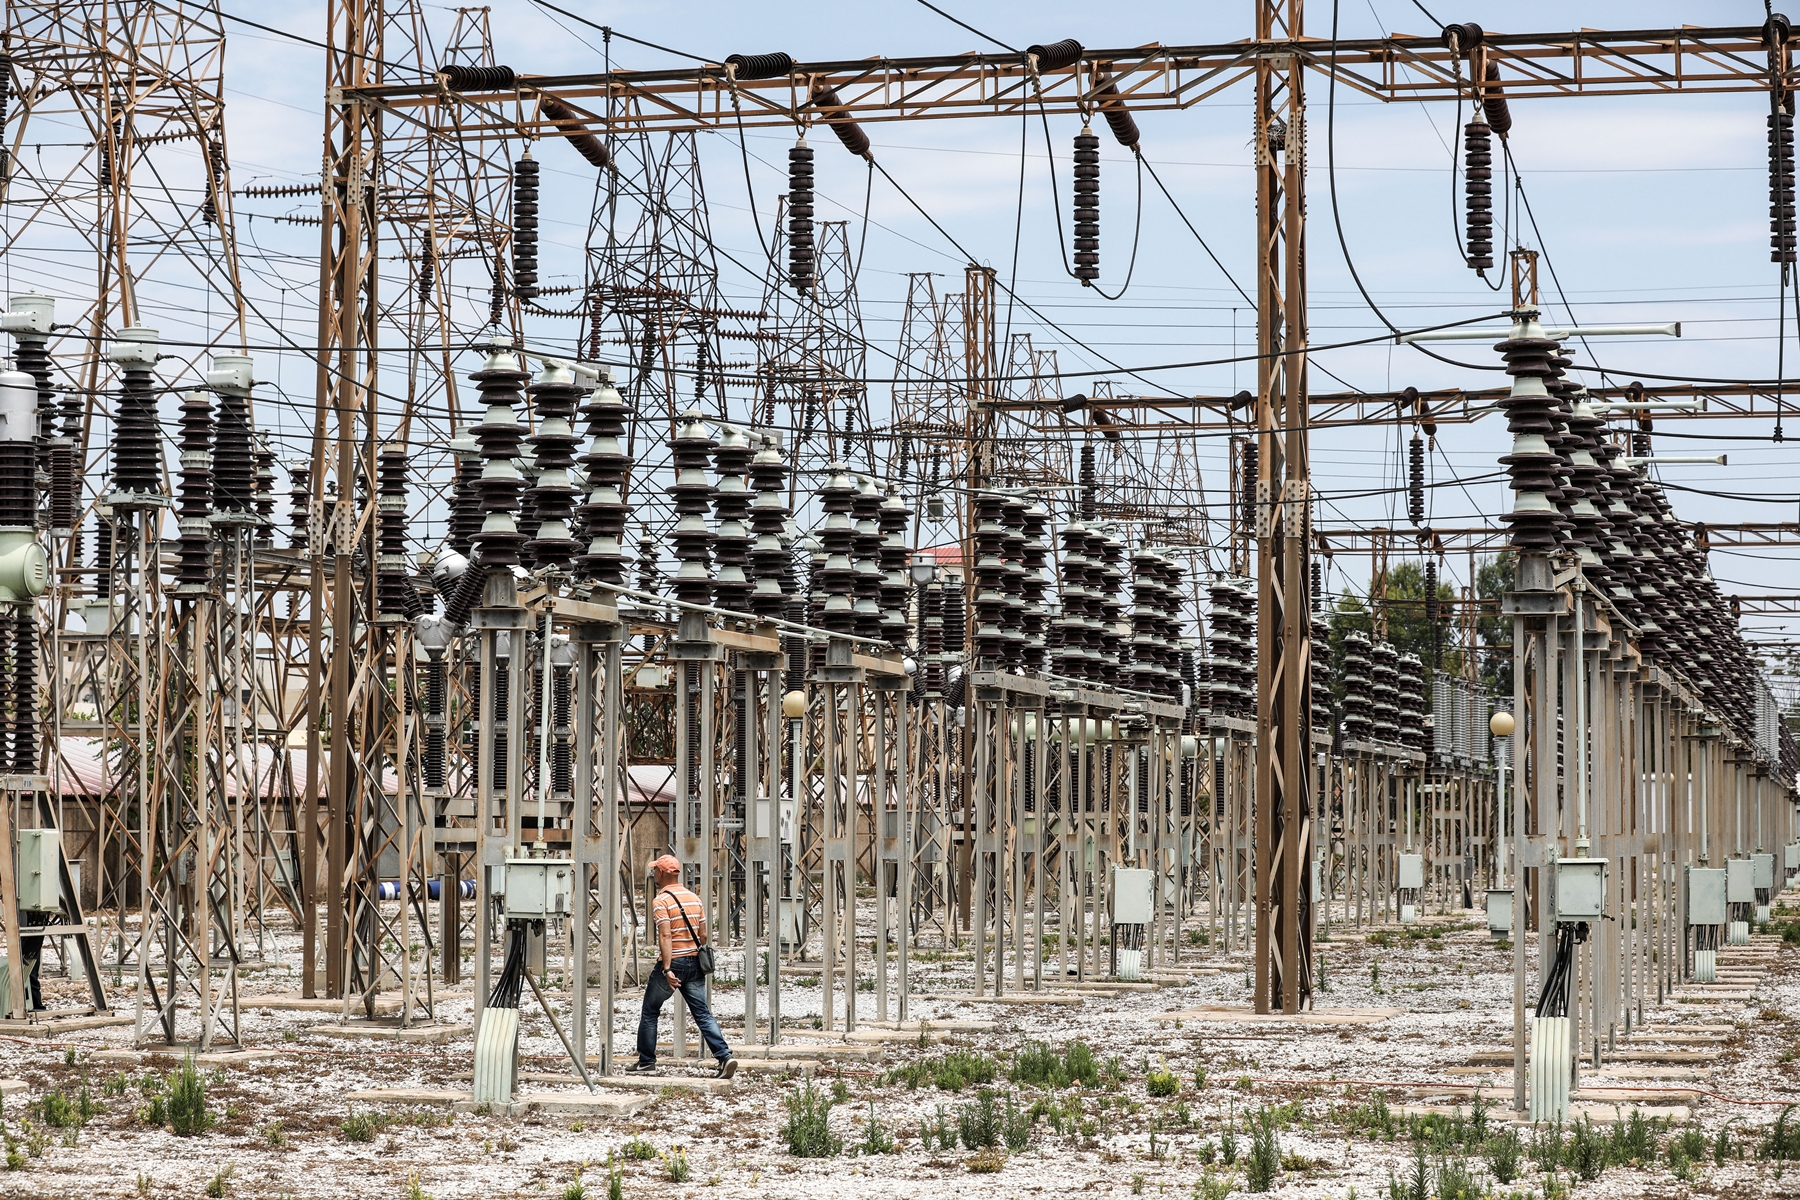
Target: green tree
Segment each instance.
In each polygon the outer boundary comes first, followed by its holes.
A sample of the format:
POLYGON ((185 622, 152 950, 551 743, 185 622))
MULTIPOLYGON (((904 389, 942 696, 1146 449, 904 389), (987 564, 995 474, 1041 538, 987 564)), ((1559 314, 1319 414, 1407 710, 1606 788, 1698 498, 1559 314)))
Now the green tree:
POLYGON ((1475 588, 1477 598, 1483 602, 1477 621, 1477 635, 1481 647, 1480 680, 1493 696, 1504 698, 1513 694, 1513 621, 1500 613, 1500 600, 1513 587, 1515 563, 1509 550, 1499 555, 1481 560, 1477 566, 1475 588))

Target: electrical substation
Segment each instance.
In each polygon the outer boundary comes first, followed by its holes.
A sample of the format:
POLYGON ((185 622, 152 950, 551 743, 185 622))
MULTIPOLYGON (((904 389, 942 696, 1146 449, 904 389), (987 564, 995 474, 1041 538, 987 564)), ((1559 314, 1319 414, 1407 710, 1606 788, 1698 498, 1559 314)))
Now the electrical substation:
POLYGON ((1447 0, 1348 7, 1277 0, 1080 14, 1058 6, 782 3, 764 20, 717 5, 319 0, 289 9, 216 0, 11 0, 0 63, 0 1195, 693 1197, 708 1185, 775 1197, 1060 1193, 1478 1198, 1794 1194, 1800 1042, 1800 520, 1788 432, 1800 387, 1794 29, 1780 12, 1719 3, 1673 17, 1449 10, 1447 0), (702 951, 653 1029, 639 1008, 668 982, 669 901, 702 951))

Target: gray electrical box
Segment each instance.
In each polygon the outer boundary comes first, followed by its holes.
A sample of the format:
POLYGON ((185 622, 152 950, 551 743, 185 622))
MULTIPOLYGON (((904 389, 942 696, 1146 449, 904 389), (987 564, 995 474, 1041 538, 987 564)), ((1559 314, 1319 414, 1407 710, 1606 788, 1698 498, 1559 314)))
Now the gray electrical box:
POLYGON ((53 912, 61 909, 61 864, 59 831, 55 829, 20 829, 18 833, 17 882, 18 906, 22 911, 53 912))
POLYGON ((1397 856, 1397 887, 1402 890, 1416 890, 1424 887, 1423 855, 1413 853, 1402 853, 1397 856))
POLYGON ((1753 865, 1749 859, 1729 859, 1726 865, 1727 880, 1726 889, 1726 898, 1729 903, 1737 903, 1750 904, 1755 902, 1753 865))
POLYGON ((1758 889, 1772 889, 1776 886, 1775 871, 1775 856, 1771 853, 1759 853, 1751 856, 1754 887, 1758 889))
POLYGON ((1689 868, 1687 872, 1687 921, 1690 926, 1721 925, 1727 921, 1726 896, 1726 870, 1714 868, 1689 868))
POLYGON ((1606 876, 1608 860, 1592 858, 1563 858, 1557 860, 1555 876, 1555 917, 1558 922, 1597 920, 1604 915, 1606 904, 1606 876))
POLYGON ((1146 869, 1114 869, 1112 876, 1112 892, 1111 923, 1120 925, 1131 924, 1147 925, 1152 921, 1153 872, 1146 869))
POLYGON ((1786 870, 1790 873, 1800 869, 1800 843, 1790 843, 1784 847, 1784 863, 1786 870))
POLYGON ((504 915, 507 920, 541 920, 568 915, 571 909, 574 873, 572 861, 564 859, 536 858, 507 858, 503 885, 504 915))
POLYGON ((1513 919, 1514 892, 1510 889, 1489 889, 1486 894, 1486 909, 1487 925, 1491 935, 1498 937, 1503 937, 1510 933, 1513 919))

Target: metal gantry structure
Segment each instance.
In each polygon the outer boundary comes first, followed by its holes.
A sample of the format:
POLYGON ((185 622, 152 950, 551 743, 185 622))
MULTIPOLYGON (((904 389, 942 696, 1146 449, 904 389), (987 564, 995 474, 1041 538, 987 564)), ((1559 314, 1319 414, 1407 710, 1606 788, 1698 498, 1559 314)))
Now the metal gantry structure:
MULTIPOLYGON (((98 267, 76 323, 55 327, 46 296, 7 304, 19 373, 0 394, 37 423, 6 445, 34 456, 34 489, 0 531, 0 558, 46 533, 53 549, 38 592, 0 570, 10 627, 6 818, 13 833, 58 828, 62 904, 34 912, 79 936, 96 1010, 108 964, 135 974, 137 1036, 236 1038, 239 971, 271 955, 280 908, 299 927, 301 988, 366 1017, 397 993, 402 1024, 434 1020, 445 989, 474 988, 480 1097, 511 1095, 518 1010, 529 986, 580 1070, 613 1068, 613 1000, 647 962, 648 859, 672 850, 739 964, 749 1036, 780 1040, 785 980, 817 972, 826 1028, 910 1021, 916 949, 969 953, 977 996, 1182 971, 1200 942, 1249 957, 1259 1014, 1309 1008, 1320 925, 1416 919, 1423 906, 1507 895, 1518 954, 1519 1105, 1528 1079, 1568 1081, 1748 917, 1690 922, 1691 871, 1746 872, 1793 842, 1794 748, 1768 697, 1730 686, 1749 659, 1704 564, 1709 545, 1793 543, 1793 525, 1683 526, 1606 426, 1604 407, 1702 398, 1706 414, 1767 415, 1768 388, 1576 388, 1517 259, 1505 390, 1350 396, 1310 391, 1305 261, 1309 79, 1392 101, 1769 90, 1792 80, 1778 27, 1326 41, 1305 34, 1300 0, 1259 0, 1242 43, 808 63, 769 53, 684 70, 539 77, 496 63, 484 15, 462 11, 441 43, 417 3, 331 0, 311 453, 290 467, 288 544, 276 546, 274 457, 258 438, 224 146, 218 10, 206 5, 47 4, 10 19, 11 159, 5 199, 55 210, 98 267), (1000 333, 997 272, 971 264, 955 293, 912 277, 889 424, 872 412, 850 224, 813 220, 813 156, 841 148, 879 167, 865 124, 1043 113, 1093 121, 1135 152, 1135 112, 1184 109, 1241 84, 1255 95, 1257 383, 1246 397, 1063 396, 1052 354, 1000 333), (1310 432, 1364 420, 1460 423, 1493 410, 1511 422, 1517 511, 1508 528, 1351 528, 1318 519, 1307 454, 1310 432), (799 127, 757 312, 722 301, 696 135, 763 126, 799 127), (1454 658, 1403 654, 1378 603, 1364 632, 1323 607, 1323 561, 1418 556, 1432 624, 1465 634, 1454 658), (539 276, 540 157, 567 154, 595 172, 579 282, 539 276), (160 367, 148 299, 180 263, 205 275, 227 318, 181 343, 181 375, 160 367), (1515 573, 1505 596, 1440 600, 1435 566, 1450 554, 1505 553, 1515 573), (94 140, 65 168, 21 161, 23 129, 66 105, 94 140), (1479 683, 1476 615, 1500 608, 1513 619, 1513 696, 1495 698, 1479 683), (200 204, 155 196, 138 165, 187 140, 200 204), (1201 430, 1239 435, 1231 480, 1209 501, 1186 439, 1201 430), (1608 923, 1581 919, 1560 879, 1603 859, 1608 923), (1524 930, 1545 946, 1535 1040, 1525 1040, 1524 930), (566 1031, 541 982, 556 973, 569 993, 566 1031), (62 199, 68 179, 94 191, 99 217, 62 199), (1488 738, 1497 700, 1518 732, 1488 738), (412 520, 446 527, 427 555, 412 520), (175 400, 163 377, 202 379, 175 400)), ((11 863, 0 868, 0 909, 24 903, 11 863)), ((1077 274, 1098 254, 1076 205, 1077 274)))

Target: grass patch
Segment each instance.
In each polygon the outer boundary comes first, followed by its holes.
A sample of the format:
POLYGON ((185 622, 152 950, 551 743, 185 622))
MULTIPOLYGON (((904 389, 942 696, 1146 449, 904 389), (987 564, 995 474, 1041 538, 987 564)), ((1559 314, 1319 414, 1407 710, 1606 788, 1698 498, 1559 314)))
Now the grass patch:
POLYGON ((792 1156, 804 1158, 834 1157, 842 1152, 842 1140, 832 1135, 828 1119, 833 1104, 808 1081, 804 1088, 791 1093, 785 1100, 788 1116, 781 1132, 792 1156))

